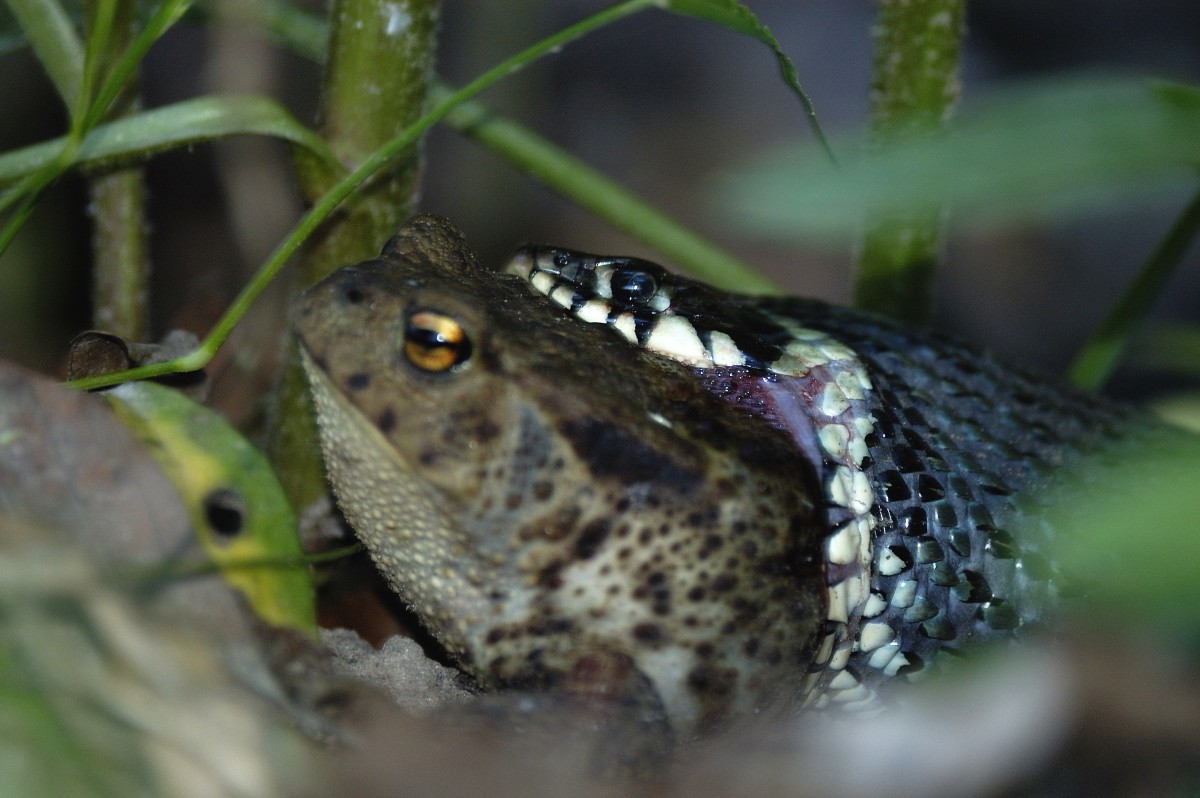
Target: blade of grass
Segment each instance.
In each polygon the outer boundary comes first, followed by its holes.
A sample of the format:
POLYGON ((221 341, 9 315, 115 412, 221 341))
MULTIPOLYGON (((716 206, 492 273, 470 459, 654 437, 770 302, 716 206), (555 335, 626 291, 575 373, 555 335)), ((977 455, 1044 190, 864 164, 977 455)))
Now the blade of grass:
POLYGON ((797 96, 803 108, 809 125, 819 145, 831 162, 836 162, 833 152, 819 123, 813 103, 800 83, 797 71, 794 65, 770 30, 743 4, 734 0, 662 0, 661 4, 664 9, 673 13, 701 19, 756 39, 770 48, 775 56, 783 79, 797 96))
POLYGON ((83 123, 84 132, 91 129, 99 122, 152 45, 183 16, 191 4, 191 0, 166 0, 155 12, 112 69, 105 77, 94 101, 89 107, 83 123))
MULTIPOLYGON (((456 131, 476 140, 548 187, 657 250, 670 260, 718 287, 749 293, 779 293, 778 287, 746 264, 683 226, 583 162, 522 126, 494 115, 478 103, 464 103, 445 118, 444 123, 456 131)), ((453 94, 451 89, 439 85, 433 92, 435 99, 443 99, 453 94)))
POLYGON ((88 28, 81 88, 75 105, 72 109, 70 136, 74 139, 81 139, 90 127, 86 123, 89 110, 93 105, 95 86, 108 67, 111 55, 110 44, 114 24, 117 13, 117 0, 97 0, 88 14, 88 28))
POLYGON ((7 0, 7 4, 45 71, 69 110, 74 109, 79 98, 84 64, 84 53, 83 46, 69 16, 56 0, 7 0))
POLYGON ((1172 276, 1200 232, 1200 193, 1196 193, 1122 295, 1120 299, 1078 354, 1068 373, 1070 380, 1081 387, 1098 391, 1115 369, 1135 330, 1142 322, 1168 280, 1172 276))
MULTIPOLYGON (((279 138, 306 149, 330 169, 342 170, 340 163, 319 136, 301 124, 283 107, 269 98, 253 96, 219 95, 200 97, 161 107, 95 127, 83 140, 69 166, 86 171, 100 171, 145 160, 161 152, 201 142, 234 135, 261 135, 279 138)), ((24 179, 53 162, 62 152, 67 139, 62 137, 0 155, 0 187, 24 179)))

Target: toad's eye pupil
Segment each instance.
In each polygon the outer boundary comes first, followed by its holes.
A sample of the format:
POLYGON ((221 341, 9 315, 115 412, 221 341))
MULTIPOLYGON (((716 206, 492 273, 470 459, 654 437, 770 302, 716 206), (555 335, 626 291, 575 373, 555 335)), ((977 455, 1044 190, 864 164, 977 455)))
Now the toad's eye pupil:
POLYGON ((621 303, 634 305, 643 304, 653 296, 657 290, 657 284, 653 276, 643 271, 633 268, 623 267, 615 270, 612 274, 610 282, 614 300, 621 303))
POLYGON ((471 355, 471 342, 459 322, 452 317, 435 311, 421 310, 410 314, 405 327, 403 351, 405 357, 411 364, 424 371, 433 372, 445 372, 466 362, 471 355))

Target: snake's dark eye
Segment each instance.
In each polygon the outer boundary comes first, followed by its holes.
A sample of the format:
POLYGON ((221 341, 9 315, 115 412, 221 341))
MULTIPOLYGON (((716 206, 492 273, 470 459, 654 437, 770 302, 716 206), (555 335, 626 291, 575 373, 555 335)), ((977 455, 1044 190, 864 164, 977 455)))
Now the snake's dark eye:
POLYGON ((614 301, 618 303, 629 305, 640 305, 645 303, 654 295, 658 288, 657 283, 653 276, 636 268, 628 267, 615 269, 610 278, 610 284, 614 301))
POLYGON ((404 356, 411 364, 424 371, 431 372, 444 372, 464 363, 470 358, 472 351, 471 341, 458 321, 453 317, 431 310, 417 310, 409 315, 405 326, 403 350, 404 356))

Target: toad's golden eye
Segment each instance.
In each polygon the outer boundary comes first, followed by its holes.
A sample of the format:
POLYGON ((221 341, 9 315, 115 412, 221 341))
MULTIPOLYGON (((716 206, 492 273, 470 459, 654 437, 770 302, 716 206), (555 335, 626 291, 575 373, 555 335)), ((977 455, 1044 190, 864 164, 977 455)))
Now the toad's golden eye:
POLYGON ((430 310, 419 310, 411 313, 406 322, 403 351, 407 360, 419 369, 430 372, 444 372, 467 361, 471 355, 472 349, 471 342, 459 322, 452 317, 430 310))

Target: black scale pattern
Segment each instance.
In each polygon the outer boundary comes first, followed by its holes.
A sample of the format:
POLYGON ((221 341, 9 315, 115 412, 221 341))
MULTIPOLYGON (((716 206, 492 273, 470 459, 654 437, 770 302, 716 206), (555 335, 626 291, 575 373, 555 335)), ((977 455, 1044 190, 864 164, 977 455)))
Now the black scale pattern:
MULTIPOLYGON (((1020 636, 1044 624, 1046 611, 1061 597, 1080 594, 1081 584, 1043 553, 1053 531, 1038 517, 1043 502, 1069 489, 1067 466, 1110 445, 1137 424, 1130 410, 1023 372, 949 338, 841 308, 800 300, 761 301, 761 309, 804 326, 827 331, 857 352, 873 383, 871 402, 874 431, 867 439, 870 461, 868 470, 876 495, 875 554, 887 548, 898 558, 902 572, 889 576, 875 572, 871 590, 890 602, 878 620, 888 620, 911 664, 900 673, 917 671, 934 658, 976 641, 1020 636), (914 602, 904 608, 890 603, 899 582, 916 581, 914 602)), ((866 665, 867 653, 853 656, 850 668, 868 684, 882 682, 882 675, 866 665)))

